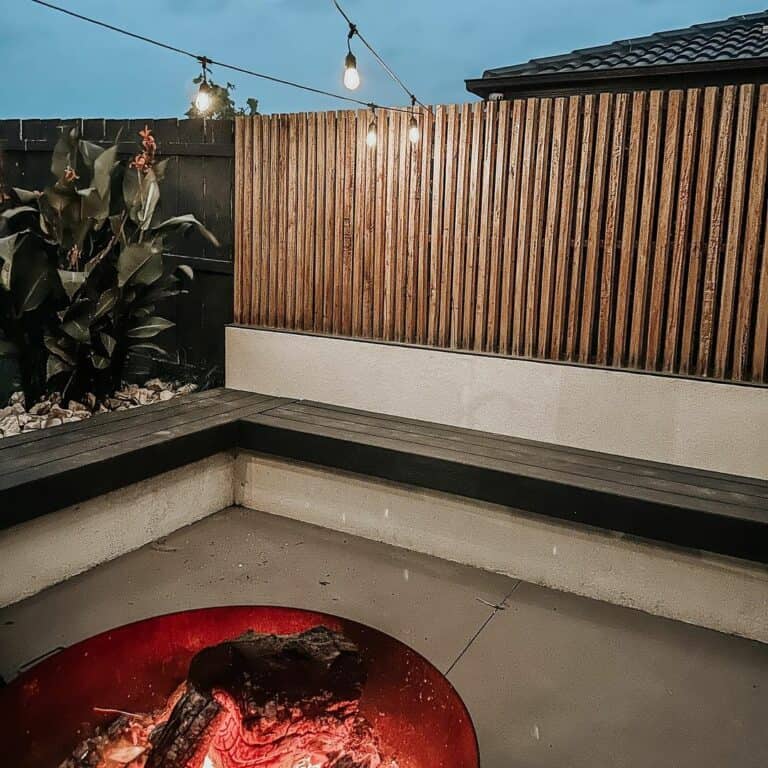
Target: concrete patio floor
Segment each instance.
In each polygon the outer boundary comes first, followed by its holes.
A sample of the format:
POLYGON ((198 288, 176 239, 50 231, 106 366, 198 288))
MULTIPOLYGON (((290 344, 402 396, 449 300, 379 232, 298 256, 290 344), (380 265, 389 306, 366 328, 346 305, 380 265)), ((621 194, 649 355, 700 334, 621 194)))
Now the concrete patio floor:
POLYGON ((421 652, 449 676, 469 707, 478 731, 484 768, 677 766, 762 768, 768 764, 768 646, 570 595, 313 526, 239 508, 230 508, 168 537, 0 611, 0 672, 7 680, 32 659, 117 625, 171 611, 226 604, 281 604, 338 614, 383 629, 421 652))

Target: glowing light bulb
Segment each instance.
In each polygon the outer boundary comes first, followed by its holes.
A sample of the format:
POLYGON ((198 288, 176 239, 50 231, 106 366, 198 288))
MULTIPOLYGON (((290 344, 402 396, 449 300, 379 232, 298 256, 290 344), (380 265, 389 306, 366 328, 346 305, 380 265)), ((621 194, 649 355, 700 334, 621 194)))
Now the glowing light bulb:
POLYGON ((356 90, 360 84, 360 77, 357 69, 356 58, 350 51, 345 58, 345 68, 343 80, 345 87, 350 90, 356 90))
POLYGON ((366 136, 366 142, 367 146, 372 148, 376 146, 377 142, 377 133, 375 121, 372 120, 369 125, 368 130, 366 136))
POLYGON ((212 102, 210 87, 207 82, 203 81, 200 85, 198 92, 195 98, 195 106, 198 112, 202 114, 206 114, 210 110, 212 102))
POLYGON ((417 143, 420 138, 420 130, 415 116, 411 116, 409 122, 408 133, 408 137, 411 143, 417 143))

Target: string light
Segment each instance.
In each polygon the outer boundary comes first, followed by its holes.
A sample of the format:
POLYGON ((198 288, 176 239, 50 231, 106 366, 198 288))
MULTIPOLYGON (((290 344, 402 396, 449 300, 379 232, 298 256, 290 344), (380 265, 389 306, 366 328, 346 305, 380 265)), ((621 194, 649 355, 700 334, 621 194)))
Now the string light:
POLYGON ((345 68, 343 80, 345 87, 350 90, 356 90, 360 84, 360 77, 357 68, 356 58, 350 50, 345 59, 345 68))
MULTIPOLYGON (((204 57, 185 49, 147 37, 99 20, 86 16, 56 5, 45 0, 30 0, 36 4, 69 16, 134 39, 196 60, 201 63, 204 58, 207 67, 211 65, 237 72, 271 82, 342 101, 376 109, 377 104, 341 94, 251 70, 208 57, 204 57)), ((407 110, 390 106, 391 111, 402 112, 407 110)))
POLYGON ((357 68, 357 63, 356 58, 352 52, 351 47, 351 40, 356 32, 356 27, 350 23, 347 38, 347 42, 348 52, 345 58, 345 67, 343 81, 346 88, 350 90, 356 90, 360 84, 360 77, 357 68))
POLYGON ((410 98, 413 104, 417 103, 429 112, 429 108, 416 98, 412 91, 408 88, 402 80, 384 60, 360 32, 357 26, 343 9, 337 0, 332 0, 339 13, 346 21, 349 26, 348 41, 348 47, 351 54, 350 42, 352 37, 356 36, 376 59, 392 80, 396 82, 410 98))
POLYGON ((408 138, 412 144, 416 144, 420 138, 420 131, 417 119, 414 113, 415 101, 415 97, 412 97, 411 107, 411 111, 408 128, 408 138))
POLYGON ((372 108, 372 116, 371 121, 369 124, 366 136, 366 143, 368 147, 373 148, 377 145, 377 134, 376 117, 375 112, 372 108))
MULTIPOLYGON (((268 81, 370 108, 372 117, 368 127, 365 140, 368 147, 373 148, 377 145, 376 109, 381 107, 377 104, 258 72, 196 54, 192 52, 83 15, 43 0, 30 0, 35 3, 69 16, 196 60, 202 65, 202 77, 194 101, 195 109, 203 116, 207 115, 214 105, 214 92, 208 80, 208 74, 212 65, 227 69, 268 81)), ((417 99, 364 39, 335 0, 336 6, 349 23, 348 52, 345 62, 345 86, 352 90, 358 87, 360 82, 356 59, 352 53, 350 43, 352 36, 357 36, 372 53, 390 75, 410 95, 411 103, 410 108, 388 107, 389 111, 410 114, 407 135, 412 144, 420 140, 420 130, 414 109, 417 103, 428 111, 432 111, 417 99)))
POLYGON ((200 61, 202 68, 202 79, 199 86, 198 91, 195 97, 195 107, 198 113, 203 116, 207 115, 211 108, 212 104, 212 89, 207 80, 208 60, 204 57, 200 57, 200 61))

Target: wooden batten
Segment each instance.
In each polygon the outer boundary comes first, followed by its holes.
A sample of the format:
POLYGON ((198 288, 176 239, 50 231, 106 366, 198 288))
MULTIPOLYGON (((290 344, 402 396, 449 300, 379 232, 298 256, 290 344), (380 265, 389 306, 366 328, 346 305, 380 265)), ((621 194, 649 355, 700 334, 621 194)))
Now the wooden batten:
POLYGON ((445 106, 417 112, 421 135, 416 145, 407 140, 409 114, 394 110, 336 112, 239 118, 235 126, 236 318, 241 323, 595 365, 764 384, 768 379, 768 280, 765 185, 768 174, 768 85, 749 85, 593 94, 445 106), (365 137, 372 118, 377 126, 377 145, 368 147, 365 137))

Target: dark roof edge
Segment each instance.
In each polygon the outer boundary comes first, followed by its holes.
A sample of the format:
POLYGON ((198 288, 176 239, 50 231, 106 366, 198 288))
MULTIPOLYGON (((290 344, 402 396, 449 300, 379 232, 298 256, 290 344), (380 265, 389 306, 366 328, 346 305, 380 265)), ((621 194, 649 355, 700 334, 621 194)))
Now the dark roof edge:
POLYGON ((533 72, 526 74, 519 73, 502 76, 471 78, 465 80, 466 90, 480 96, 495 92, 515 90, 545 89, 549 86, 560 86, 566 84, 607 83, 611 81, 632 79, 640 80, 671 75, 698 75, 710 73, 740 72, 765 70, 765 79, 768 83, 768 57, 726 61, 705 62, 692 64, 676 64, 660 66, 638 66, 597 70, 590 70, 543 74, 533 72))

